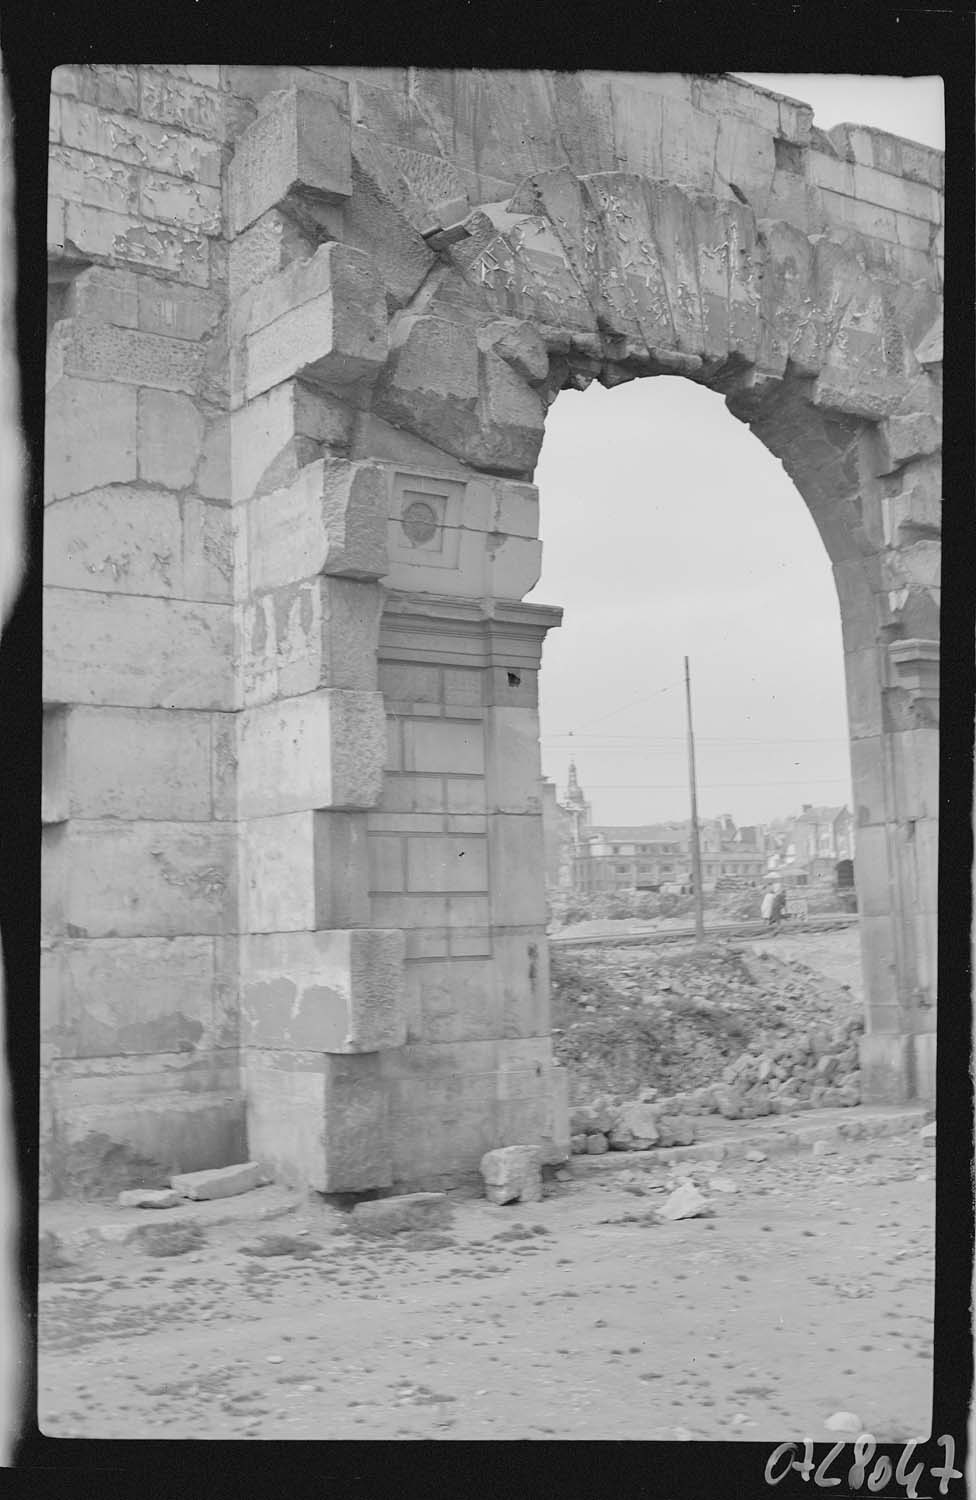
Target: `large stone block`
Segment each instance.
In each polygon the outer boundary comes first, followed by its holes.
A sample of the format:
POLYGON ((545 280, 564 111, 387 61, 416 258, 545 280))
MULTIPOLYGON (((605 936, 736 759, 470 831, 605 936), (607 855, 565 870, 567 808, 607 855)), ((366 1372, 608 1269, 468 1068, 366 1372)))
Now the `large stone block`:
POLYGON ((43 922, 48 933, 73 937, 123 937, 221 934, 237 929, 237 836, 232 824, 151 821, 77 820, 45 828, 42 873, 43 922))
POLYGON ((541 815, 527 814, 517 815, 495 814, 489 817, 489 856, 491 873, 492 909, 493 922, 500 926, 519 926, 545 924, 546 919, 545 887, 545 861, 541 815))
POLYGON ((65 378, 60 380, 47 392, 45 419, 44 492, 46 502, 74 494, 80 494, 99 486, 134 481, 137 477, 137 395, 135 390, 113 383, 65 378))
POLYGON ((232 548, 230 542, 230 511, 156 488, 115 485, 66 498, 48 507, 44 531, 44 581, 48 586, 106 593, 231 602, 232 548))
POLYGON ((926 412, 913 415, 892 416, 879 427, 881 462, 880 473, 890 473, 911 460, 938 452, 941 447, 941 421, 926 412))
POLYGON ((150 708, 146 710, 78 705, 45 712, 42 747, 42 815, 46 823, 75 818, 165 819, 181 821, 208 820, 213 814, 211 778, 211 714, 150 708))
POLYGON ((487 777, 488 806, 493 811, 505 813, 537 813, 541 811, 541 770, 538 715, 536 709, 517 707, 492 707, 486 715, 487 777))
POLYGON ((392 1150, 385 1084, 380 1072, 380 1055, 341 1056, 247 1048, 243 1055, 243 1074, 247 1113, 248 1149, 251 1157, 271 1166, 279 1179, 320 1192, 354 1192, 392 1186, 392 1150))
POLYGON ((190 183, 150 171, 140 171, 137 175, 139 212, 149 219, 183 228, 189 227, 209 236, 218 236, 221 230, 221 197, 219 189, 200 183, 190 183))
POLYGON ((909 1034, 887 1034, 878 1032, 865 1034, 859 1041, 859 1066, 861 1074, 861 1097, 865 1104, 883 1105, 904 1103, 915 1096, 914 1038, 909 1034))
POLYGON ((166 70, 140 66, 140 114, 142 118, 170 126, 176 126, 200 136, 222 139, 225 128, 225 98, 208 78, 206 87, 198 81, 176 76, 166 70))
POLYGON ((242 657, 243 696, 245 705, 298 695, 325 687, 374 692, 377 686, 377 649, 382 600, 380 586, 339 577, 318 577, 261 594, 243 606, 242 657))
POLYGON ((147 707, 233 709, 235 704, 232 609, 230 605, 138 596, 111 595, 71 589, 44 588, 44 703, 87 703, 147 707))
POLYGON ((369 924, 369 905, 365 815, 355 813, 307 811, 249 820, 241 824, 242 928, 250 932, 277 932, 309 929, 363 927, 369 924))
POLYGON ((216 187, 220 186, 221 152, 218 144, 155 122, 110 112, 64 95, 61 100, 61 135, 65 144, 117 162, 124 162, 216 187))
POLYGON ((322 445, 335 451, 348 451, 354 412, 331 395, 295 381, 286 381, 233 412, 230 419, 231 446, 232 496, 235 501, 245 500, 255 494, 279 490, 296 482, 304 466, 322 456, 322 445))
POLYGON ((448 893, 485 891, 488 885, 487 844, 483 837, 446 837, 418 833, 406 840, 406 888, 412 892, 448 893))
POLYGON ((409 431, 468 463, 503 473, 526 474, 532 471, 542 442, 545 408, 537 392, 501 358, 491 352, 480 352, 467 325, 443 317, 405 315, 398 321, 390 362, 376 390, 373 411, 384 420, 409 431))
POLYGON ((393 930, 350 929, 247 935, 241 938, 241 1043, 250 1048, 281 1048, 337 1054, 371 1052, 398 1047, 405 1041, 403 964, 404 960, 404 934, 393 930))
POLYGON ((238 781, 239 815, 244 819, 315 808, 366 808, 379 802, 386 742, 382 697, 379 693, 351 692, 330 689, 243 710, 240 716, 238 781))
POLYGON ((228 190, 232 232, 239 233, 268 209, 280 204, 291 194, 331 203, 342 203, 352 193, 351 170, 350 125, 340 114, 336 103, 325 95, 293 87, 266 100, 266 107, 239 137, 228 171, 228 190))
POLYGON ((294 263, 255 293, 247 332, 245 397, 249 399, 296 375, 340 391, 376 376, 387 358, 387 310, 381 276, 368 255, 334 241, 321 246, 309 260, 294 263))
MULTIPOLYGON (((137 278, 138 292, 138 327, 147 332, 197 342, 214 331, 222 315, 224 302, 217 292, 154 277, 150 275, 141 275, 137 278)), ((79 306, 76 311, 81 315, 87 311, 87 306, 79 306)), ((90 315, 99 316, 94 310, 90 315)), ((79 277, 74 285, 83 279, 79 277)))
POLYGON ((404 771, 425 773, 440 772, 459 774, 483 775, 485 768, 484 728, 480 720, 463 721, 432 719, 414 719, 403 722, 404 771))
POLYGON ((204 351, 202 346, 156 334, 106 324, 93 319, 71 318, 56 323, 48 344, 48 370, 51 383, 66 376, 191 393, 196 391, 200 377, 204 351))
POLYGON ((199 409, 188 396, 162 389, 143 389, 139 394, 138 431, 139 479, 175 490, 182 490, 191 485, 200 457, 204 431, 204 421, 199 409))
POLYGON ((44 1004, 51 1018, 42 1031, 42 1040, 63 1057, 89 1057, 163 1053, 183 1053, 220 1045, 214 1005, 215 967, 214 939, 203 936, 59 941, 51 951, 43 968, 44 1004))
POLYGON ((63 205, 64 217, 61 252, 69 245, 78 256, 166 274, 199 287, 207 286, 210 279, 208 242, 205 236, 194 230, 156 223, 136 214, 124 214, 82 203, 68 202, 63 205))
POLYGON ((51 76, 52 97, 66 95, 102 109, 138 114, 138 76, 134 65, 61 65, 54 69, 51 76))
POLYGON ((57 1190, 70 1195, 101 1196, 109 1180, 113 1187, 162 1184, 170 1173, 238 1162, 244 1157, 244 1107, 239 1087, 236 1050, 225 1050, 202 1055, 187 1053, 66 1060, 55 1064, 50 1089, 55 1112, 58 1146, 56 1155, 57 1190))
POLYGON ((306 465, 290 487, 254 498, 247 506, 247 548, 250 591, 254 593, 298 582, 318 573, 369 580, 381 578, 387 569, 386 537, 387 475, 383 466, 326 459, 306 465))
POLYGON ((429 1043, 490 1041, 499 1034, 499 1011, 492 966, 489 958, 446 961, 442 959, 409 961, 406 968, 409 1013, 419 1015, 419 1039, 429 1043))
POLYGON ((494 933, 492 938, 493 966, 498 1003, 499 1035, 511 1039, 521 1039, 539 1036, 548 1032, 550 1024, 549 955, 544 926, 535 926, 512 931, 494 933))

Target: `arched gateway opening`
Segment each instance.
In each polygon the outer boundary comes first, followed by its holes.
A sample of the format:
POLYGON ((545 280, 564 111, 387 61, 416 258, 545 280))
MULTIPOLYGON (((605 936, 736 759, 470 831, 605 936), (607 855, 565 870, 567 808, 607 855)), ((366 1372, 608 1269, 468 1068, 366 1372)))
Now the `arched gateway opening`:
MULTIPOLYGON (((219 717, 233 732, 220 764, 232 785, 240 903, 205 930, 229 934, 213 983, 234 996, 248 1152, 325 1192, 454 1180, 494 1145, 565 1137, 565 1093, 550 1056, 537 700, 542 643, 561 612, 523 602, 539 577, 538 495, 532 483, 548 406, 564 388, 675 373, 713 389, 784 465, 810 510, 833 565, 843 625, 867 1018, 861 1066, 864 1098, 889 1101, 932 1092, 934 1074, 937 727, 941 157, 871 130, 814 131, 808 108, 732 81, 595 75, 422 74, 400 80, 291 69, 263 86, 223 68, 221 87, 262 98, 228 165, 227 414, 210 375, 203 416, 213 464, 223 452, 232 511, 234 636, 219 717)), ((52 596, 45 622, 50 704, 80 701, 58 666, 79 650, 79 622, 52 596)), ((93 301, 76 311, 54 333, 63 378, 92 356, 93 301)), ((68 819, 51 832, 51 858, 69 872, 98 857, 92 827, 68 819)), ((84 898, 69 880, 59 960, 64 970, 85 960, 84 898)), ((76 394, 65 377, 53 397, 69 416, 76 394)), ((172 707, 174 662, 152 708, 172 707)), ((149 854, 165 875, 165 834, 149 854)), ((159 1126, 151 1154, 173 1154, 159 1126)))

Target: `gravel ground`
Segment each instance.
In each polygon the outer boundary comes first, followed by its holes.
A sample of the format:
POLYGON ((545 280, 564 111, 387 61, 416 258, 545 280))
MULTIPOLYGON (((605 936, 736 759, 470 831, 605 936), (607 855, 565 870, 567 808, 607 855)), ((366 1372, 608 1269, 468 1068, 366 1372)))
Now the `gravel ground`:
POLYGON ((353 1236, 338 1210, 307 1206, 271 1224, 214 1226, 183 1256, 152 1257, 134 1245, 98 1245, 64 1268, 44 1273, 40 1290, 39 1423, 47 1435, 116 1438, 741 1439, 773 1444, 788 1437, 826 1439, 825 1419, 838 1410, 854 1412, 880 1441, 927 1436, 931 1400, 934 1156, 914 1130, 906 1136, 843 1143, 839 1149, 695 1168, 714 1215, 664 1224, 645 1218, 668 1192, 668 1168, 615 1171, 553 1186, 543 1202, 498 1209, 471 1195, 452 1194, 452 1223, 434 1233, 367 1241, 353 1236), (708 1187, 717 1174, 734 1193, 708 1187))

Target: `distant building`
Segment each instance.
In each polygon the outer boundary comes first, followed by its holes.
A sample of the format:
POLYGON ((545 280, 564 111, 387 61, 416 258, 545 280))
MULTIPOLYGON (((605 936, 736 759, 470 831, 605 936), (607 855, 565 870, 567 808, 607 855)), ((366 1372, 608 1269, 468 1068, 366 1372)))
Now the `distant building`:
POLYGON ((573 882, 573 858, 576 845, 576 826, 577 818, 572 809, 558 802, 556 784, 546 777, 542 779, 542 807, 546 885, 551 889, 571 889, 573 882))
POLYGON ((789 876, 790 883, 805 884, 829 883, 837 880, 837 866, 853 861, 854 837, 853 820, 847 806, 816 807, 806 803, 799 814, 771 833, 769 867, 771 872, 789 876))

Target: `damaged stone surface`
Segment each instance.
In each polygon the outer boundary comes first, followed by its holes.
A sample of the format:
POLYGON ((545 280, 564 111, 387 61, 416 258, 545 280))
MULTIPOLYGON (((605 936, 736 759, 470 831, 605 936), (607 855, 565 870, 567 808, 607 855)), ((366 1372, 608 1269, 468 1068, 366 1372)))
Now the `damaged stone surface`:
POLYGON ((183 1198, 194 1200, 210 1200, 235 1196, 265 1185, 269 1179, 258 1162, 249 1162, 215 1169, 173 1175, 170 1180, 173 1191, 183 1198))
POLYGON ((511 1202, 535 1202, 542 1199, 541 1154, 537 1147, 521 1145, 499 1148, 484 1154, 480 1164, 480 1170, 485 1186, 485 1196, 493 1203, 501 1205, 511 1202))

